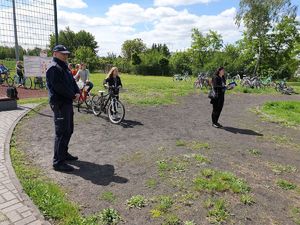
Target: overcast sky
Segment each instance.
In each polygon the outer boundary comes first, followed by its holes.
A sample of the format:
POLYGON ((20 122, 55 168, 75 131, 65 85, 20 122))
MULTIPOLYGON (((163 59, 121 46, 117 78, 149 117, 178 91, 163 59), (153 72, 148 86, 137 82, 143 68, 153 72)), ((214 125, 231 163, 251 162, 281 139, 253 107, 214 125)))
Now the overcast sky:
MULTIPOLYGON (((153 43, 166 43, 172 51, 181 50, 190 47, 191 41, 191 28, 197 28, 203 32, 206 32, 211 29, 219 32, 223 37, 225 43, 230 43, 234 42, 240 38, 242 30, 237 28, 234 21, 239 2, 238 0, 133 0, 129 1, 113 0, 58 0, 58 16, 59 28, 63 29, 68 25, 73 31, 78 31, 82 29, 89 31, 95 36, 99 46, 99 55, 105 55, 109 52, 120 53, 122 43, 126 40, 136 38, 141 38, 149 47, 153 43)), ((292 0, 294 4, 299 4, 297 0, 292 0)))

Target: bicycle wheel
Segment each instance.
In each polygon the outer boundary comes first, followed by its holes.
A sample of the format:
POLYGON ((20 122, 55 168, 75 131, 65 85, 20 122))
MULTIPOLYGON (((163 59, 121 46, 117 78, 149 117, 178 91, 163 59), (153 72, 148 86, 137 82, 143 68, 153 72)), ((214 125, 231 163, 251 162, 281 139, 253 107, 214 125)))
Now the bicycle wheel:
POLYGON ((7 76, 6 82, 9 87, 12 87, 14 84, 14 80, 12 78, 8 77, 7 76))
POLYGON ((100 96, 93 96, 92 101, 92 109, 93 113, 95 116, 99 116, 101 114, 104 100, 104 97, 100 96))
POLYGON ((120 101, 116 100, 115 101, 111 101, 108 107, 108 112, 109 120, 114 124, 118 124, 122 122, 125 116, 125 108, 124 106, 120 101))
POLYGON ((32 81, 30 77, 26 77, 25 79, 24 77, 24 85, 25 89, 31 89, 32 85, 32 81))
POLYGON ((85 101, 85 102, 87 109, 92 109, 93 101, 94 96, 87 96, 86 100, 85 101))
POLYGON ((13 81, 14 83, 14 85, 19 85, 19 76, 18 75, 14 75, 13 81))

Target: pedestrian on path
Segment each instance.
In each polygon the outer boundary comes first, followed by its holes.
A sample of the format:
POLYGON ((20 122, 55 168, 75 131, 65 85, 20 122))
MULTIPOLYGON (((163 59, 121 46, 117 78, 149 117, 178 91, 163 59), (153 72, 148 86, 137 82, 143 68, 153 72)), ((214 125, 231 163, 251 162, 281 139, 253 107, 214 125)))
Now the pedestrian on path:
POLYGON ((53 165, 54 170, 60 171, 69 172, 74 170, 74 168, 66 163, 66 161, 71 160, 78 160, 78 157, 72 156, 68 151, 68 145, 74 129, 73 116, 74 115, 72 103, 74 101, 78 101, 80 94, 78 87, 68 67, 67 60, 70 53, 65 46, 61 45, 56 45, 53 50, 53 59, 47 70, 46 74, 46 78, 49 95, 49 100, 50 106, 54 114, 55 134, 53 165))
POLYGON ((211 117, 212 119, 212 126, 216 128, 220 128, 223 126, 218 122, 224 103, 224 97, 226 89, 226 80, 224 76, 225 72, 225 71, 224 67, 219 67, 212 79, 212 88, 214 89, 215 93, 215 98, 211 99, 211 104, 213 105, 213 109, 211 117))

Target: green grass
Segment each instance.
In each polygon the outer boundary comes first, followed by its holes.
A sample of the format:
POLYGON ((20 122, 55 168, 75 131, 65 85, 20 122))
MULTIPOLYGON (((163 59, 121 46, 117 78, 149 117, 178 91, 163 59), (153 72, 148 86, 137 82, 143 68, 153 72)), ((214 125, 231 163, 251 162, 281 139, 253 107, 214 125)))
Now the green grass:
POLYGON ((10 74, 15 74, 16 72, 16 68, 15 70, 16 65, 16 61, 14 60, 0 60, 0 63, 3 63, 5 67, 6 67, 10 70, 10 74))
POLYGON ((253 155, 256 156, 260 156, 262 154, 259 150, 255 149, 250 149, 248 152, 253 155))
POLYGON ((195 153, 194 158, 197 162, 204 163, 209 163, 212 161, 210 160, 204 156, 200 154, 196 154, 195 153))
POLYGON ((281 179, 279 181, 278 179, 276 183, 277 185, 277 186, 285 190, 293 190, 297 188, 297 185, 294 184, 288 181, 281 179))
POLYGON ((248 194, 242 194, 240 198, 240 200, 243 204, 247 205, 251 205, 255 203, 255 201, 252 195, 248 194))
POLYGON ((67 199, 64 191, 56 184, 46 178, 42 172, 38 169, 32 166, 28 162, 29 160, 22 151, 18 150, 14 137, 11 142, 11 147, 10 151, 11 157, 13 164, 14 169, 25 191, 33 201, 38 207, 43 214, 47 219, 52 219, 59 222, 63 224, 68 224, 72 221, 81 221, 82 219, 79 211, 79 207, 75 204, 67 199))
POLYGON ((173 199, 169 196, 165 196, 163 195, 158 197, 158 203, 155 208, 156 209, 164 213, 168 212, 170 210, 174 203, 173 199))
POLYGON ((116 201, 117 197, 118 196, 114 195, 114 193, 110 191, 105 191, 107 192, 103 192, 100 197, 100 199, 108 202, 113 203, 116 201))
POLYGON ((230 215, 226 207, 226 203, 224 199, 213 199, 209 198, 211 199, 206 200, 204 204, 205 206, 209 211, 208 212, 208 219, 210 223, 215 224, 221 224, 226 223, 226 221, 230 215))
POLYGON ((176 215, 170 214, 171 215, 166 215, 166 216, 163 223, 161 224, 164 225, 181 225, 181 221, 180 220, 176 215))
POLYGON ((250 189, 246 182, 241 179, 237 178, 236 176, 229 172, 225 172, 209 169, 206 169, 202 170, 201 175, 197 176, 193 181, 195 190, 200 191, 217 192, 221 192, 230 191, 234 193, 243 193, 241 194, 247 193, 251 190, 250 189))
POLYGON ((294 221, 297 225, 300 225, 300 207, 293 207, 291 210, 291 215, 294 221))
POLYGON ((277 102, 268 102, 264 104, 261 108, 261 111, 272 121, 282 123, 289 126, 299 126, 300 124, 300 101, 279 101, 277 102))
POLYGON ((147 202, 147 200, 141 195, 135 195, 137 196, 133 196, 128 200, 127 201, 127 206, 130 208, 136 208, 141 209, 141 208, 146 206, 147 202))
MULTIPOLYGON (((123 85, 124 91, 120 93, 121 100, 125 100, 127 103, 139 105, 152 105, 173 104, 177 102, 177 97, 182 96, 186 96, 194 92, 193 85, 193 81, 185 82, 186 81, 178 82, 174 82, 171 77, 151 76, 138 76, 134 75, 122 74, 121 77, 123 85)), ((102 83, 106 75, 97 73, 98 74, 91 74, 91 79, 94 84, 94 88, 91 92, 96 93, 100 90, 104 90, 102 83)))
POLYGON ((151 178, 147 180, 145 184, 147 186, 145 187, 152 188, 156 188, 158 184, 157 180, 153 178, 151 178))
POLYGON ((27 98, 18 100, 17 102, 19 105, 30 104, 35 104, 48 103, 48 97, 42 97, 40 98, 27 98))
POLYGON ((274 173, 276 174, 291 173, 295 173, 297 170, 298 169, 294 166, 289 165, 285 165, 277 163, 268 163, 268 164, 271 168, 274 173))

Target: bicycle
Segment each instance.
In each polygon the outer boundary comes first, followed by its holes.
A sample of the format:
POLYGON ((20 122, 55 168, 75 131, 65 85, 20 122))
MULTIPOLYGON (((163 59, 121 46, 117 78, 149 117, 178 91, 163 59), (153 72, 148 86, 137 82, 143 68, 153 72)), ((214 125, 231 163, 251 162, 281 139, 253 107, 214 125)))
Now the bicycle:
POLYGON ((9 72, 9 71, 4 72, 6 73, 1 73, 0 80, 0 85, 3 85, 5 82, 7 86, 12 87, 14 83, 12 78, 10 77, 9 72), (4 78, 2 77, 4 74, 4 78))
POLYGON ((187 73, 189 72, 185 72, 182 76, 182 74, 177 74, 173 75, 173 81, 184 81, 182 80, 187 81, 191 81, 191 76, 187 73))
POLYGON ((93 102, 92 100, 93 96, 90 95, 87 90, 88 89, 88 85, 84 84, 83 87, 80 88, 80 95, 78 101, 76 102, 76 106, 78 110, 79 113, 80 111, 81 106, 82 108, 83 103, 85 103, 87 110, 92 109, 93 102))
POLYGON ((46 83, 43 79, 43 77, 34 77, 34 83, 33 81, 34 85, 34 89, 39 89, 37 88, 41 89, 45 89, 46 87, 46 83))
POLYGON ((195 82, 194 83, 194 87, 196 88, 200 88, 201 90, 204 86, 206 89, 210 86, 209 79, 205 74, 199 74, 195 82))
POLYGON ((118 94, 114 94, 118 92, 119 88, 120 87, 116 87, 112 86, 108 88, 108 93, 104 95, 105 91, 99 91, 99 95, 94 96, 92 100, 93 104, 92 105, 92 109, 95 116, 99 116, 103 111, 104 114, 108 114, 108 117, 110 121, 114 124, 120 124, 123 120, 125 116, 125 108, 121 101, 118 100, 118 94))
POLYGON ((13 80, 14 85, 23 85, 25 89, 31 89, 32 85, 32 81, 30 77, 27 77, 23 76, 23 79, 20 84, 19 76, 16 74, 15 73, 13 80))

